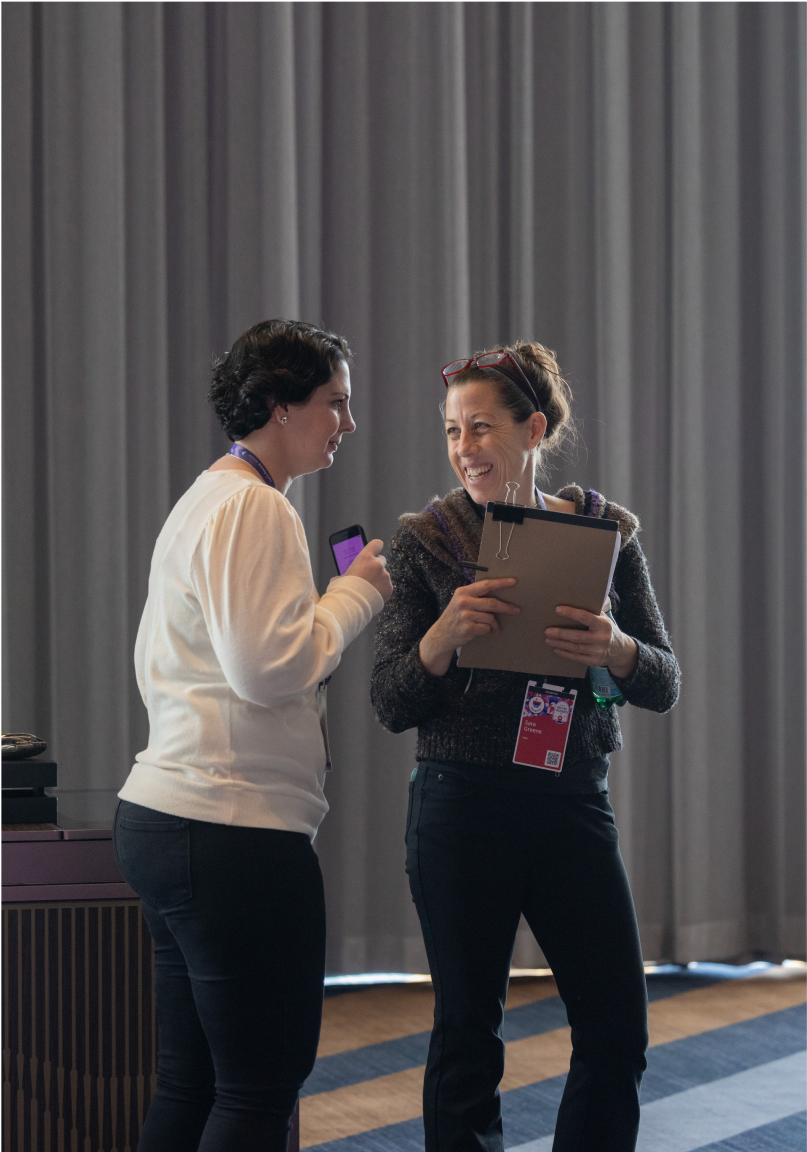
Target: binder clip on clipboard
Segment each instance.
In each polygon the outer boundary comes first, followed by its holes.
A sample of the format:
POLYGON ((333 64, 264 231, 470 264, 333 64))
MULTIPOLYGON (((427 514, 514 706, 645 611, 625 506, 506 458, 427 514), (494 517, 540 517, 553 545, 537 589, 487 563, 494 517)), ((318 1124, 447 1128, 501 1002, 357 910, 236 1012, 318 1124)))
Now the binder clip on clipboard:
POLYGON ((522 524, 524 519, 524 512, 525 506, 516 504, 515 495, 520 486, 517 482, 506 482, 507 491, 503 507, 496 501, 493 516, 494 522, 499 521, 499 549, 495 557, 500 560, 509 560, 509 546, 515 524, 522 524), (502 524, 507 520, 511 525, 506 545, 502 545, 502 524), (510 498, 512 494, 512 502, 510 498))
POLYGON ((465 644, 459 652, 458 667, 501 670, 569 679, 581 677, 581 666, 554 651, 544 642, 547 627, 581 627, 556 614, 555 608, 564 604, 599 615, 608 594, 621 543, 616 521, 533 508, 514 502, 519 485, 508 481, 506 500, 487 503, 475 580, 514 576, 517 585, 497 595, 520 606, 520 615, 499 617, 500 633, 480 636, 465 644))

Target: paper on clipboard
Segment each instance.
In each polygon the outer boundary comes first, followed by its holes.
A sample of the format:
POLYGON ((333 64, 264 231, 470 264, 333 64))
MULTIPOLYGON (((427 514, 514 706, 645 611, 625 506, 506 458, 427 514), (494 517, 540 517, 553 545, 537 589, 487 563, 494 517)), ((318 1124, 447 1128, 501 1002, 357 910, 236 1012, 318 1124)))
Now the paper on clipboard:
POLYGON ((583 666, 555 653, 545 642, 545 628, 556 626, 567 628, 580 627, 554 611, 557 606, 566 605, 599 614, 607 597, 619 553, 621 540, 616 521, 491 502, 487 504, 478 563, 489 570, 476 573, 476 580, 515 576, 517 584, 496 597, 517 604, 521 609, 519 616, 499 615, 501 634, 478 637, 460 648, 458 667, 501 670, 564 677, 580 677, 586 674, 583 666))

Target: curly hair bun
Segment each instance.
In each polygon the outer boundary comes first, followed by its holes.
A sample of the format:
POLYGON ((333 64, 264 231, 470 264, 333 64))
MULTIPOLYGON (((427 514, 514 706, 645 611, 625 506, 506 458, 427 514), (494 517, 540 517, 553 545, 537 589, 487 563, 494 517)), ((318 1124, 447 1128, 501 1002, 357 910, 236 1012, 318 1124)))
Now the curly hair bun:
POLYGON ((543 443, 547 449, 558 447, 573 434, 572 399, 571 389, 562 375, 555 352, 538 342, 517 341, 513 345, 496 347, 490 351, 508 351, 516 358, 535 389, 543 412, 547 419, 547 427, 543 443))
POLYGON ((350 364, 353 354, 344 338, 304 322, 272 319, 260 323, 244 332, 234 343, 230 351, 214 361, 212 382, 208 396, 227 436, 234 441, 265 425, 278 405, 305 405, 318 387, 328 382, 341 363, 350 364))

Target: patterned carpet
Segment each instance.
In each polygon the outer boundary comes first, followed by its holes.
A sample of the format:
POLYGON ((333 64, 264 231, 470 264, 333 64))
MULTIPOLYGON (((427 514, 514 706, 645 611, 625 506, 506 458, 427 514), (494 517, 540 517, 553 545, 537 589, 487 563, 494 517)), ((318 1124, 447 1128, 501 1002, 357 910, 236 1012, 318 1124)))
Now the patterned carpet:
MULTIPOLYGON (((805 1152, 807 1141, 805 1102, 805 968, 769 968, 741 979, 727 979, 721 965, 648 974, 651 1049, 642 1091, 642 1120, 638 1149, 648 1152, 805 1152)), ((372 986, 326 998, 319 1057, 301 1100, 301 1147, 316 1152, 423 1152, 420 1096, 433 1006, 430 984, 372 986)), ((555 1116, 568 1069, 570 1042, 564 1007, 550 977, 512 980, 505 1016, 506 1066, 502 1084, 505 1143, 508 1152, 551 1152, 555 1116)))

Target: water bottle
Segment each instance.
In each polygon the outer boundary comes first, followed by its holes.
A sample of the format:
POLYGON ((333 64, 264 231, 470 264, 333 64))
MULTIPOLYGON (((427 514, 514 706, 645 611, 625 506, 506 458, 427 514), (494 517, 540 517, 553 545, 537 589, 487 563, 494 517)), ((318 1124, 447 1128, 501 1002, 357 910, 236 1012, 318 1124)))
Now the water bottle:
POLYGON ((606 709, 613 704, 621 706, 626 702, 623 694, 612 678, 607 667, 589 667, 589 677, 592 693, 597 703, 601 708, 606 709))

